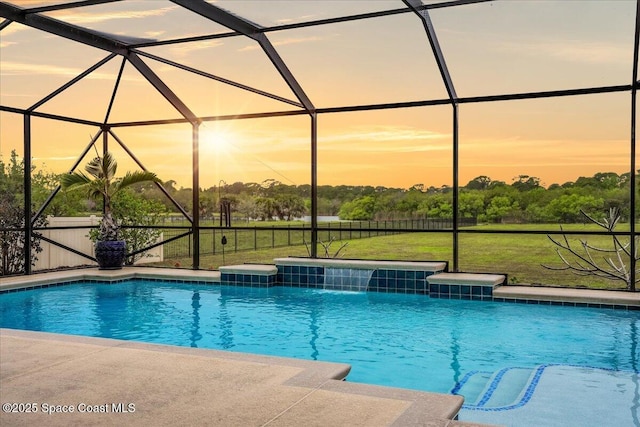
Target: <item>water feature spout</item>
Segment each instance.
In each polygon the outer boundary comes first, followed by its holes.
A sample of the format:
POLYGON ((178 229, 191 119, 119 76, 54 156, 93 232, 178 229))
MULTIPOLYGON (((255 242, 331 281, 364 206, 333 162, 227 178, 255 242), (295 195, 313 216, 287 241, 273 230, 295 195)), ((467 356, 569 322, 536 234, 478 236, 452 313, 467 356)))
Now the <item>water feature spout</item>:
POLYGON ((324 272, 324 289, 362 292, 367 291, 369 283, 374 271, 373 269, 357 269, 347 268, 325 267, 324 272))

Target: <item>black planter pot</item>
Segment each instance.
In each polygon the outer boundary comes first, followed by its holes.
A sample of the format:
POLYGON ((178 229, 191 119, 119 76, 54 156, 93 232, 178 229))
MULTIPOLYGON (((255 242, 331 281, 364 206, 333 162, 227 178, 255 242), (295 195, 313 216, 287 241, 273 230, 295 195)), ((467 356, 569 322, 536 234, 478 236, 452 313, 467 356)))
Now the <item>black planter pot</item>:
POLYGON ((95 256, 99 266, 99 269, 106 270, 110 270, 121 269, 125 261, 126 249, 126 241, 97 241, 95 247, 95 256))

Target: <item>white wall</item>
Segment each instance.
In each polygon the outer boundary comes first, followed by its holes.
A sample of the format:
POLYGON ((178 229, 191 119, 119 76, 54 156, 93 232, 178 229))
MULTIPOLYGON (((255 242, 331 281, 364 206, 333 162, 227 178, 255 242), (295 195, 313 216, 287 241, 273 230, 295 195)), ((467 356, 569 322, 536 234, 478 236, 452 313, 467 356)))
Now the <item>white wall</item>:
MULTIPOLYGON (((44 230, 40 231, 43 236, 90 256, 94 256, 94 246, 88 236, 90 227, 99 224, 101 217, 93 216, 87 217, 48 217, 49 222, 48 227, 60 227, 85 226, 88 228, 56 230, 44 230)), ((35 265, 34 270, 54 269, 61 267, 72 267, 86 265, 97 265, 95 262, 54 245, 41 240, 41 247, 43 251, 37 254, 38 260, 35 265)), ((137 261, 136 264, 163 261, 163 247, 159 246, 147 252, 146 256, 137 261)))

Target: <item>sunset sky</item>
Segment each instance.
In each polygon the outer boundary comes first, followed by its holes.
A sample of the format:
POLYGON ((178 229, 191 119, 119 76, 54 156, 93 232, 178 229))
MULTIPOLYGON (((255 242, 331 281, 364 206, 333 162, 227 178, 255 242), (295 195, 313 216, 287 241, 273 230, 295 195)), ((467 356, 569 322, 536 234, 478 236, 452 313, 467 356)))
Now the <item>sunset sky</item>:
MULTIPOLYGON (((465 97, 631 84, 632 77, 635 0, 546 1, 510 0, 431 10, 430 14, 458 96, 465 97)), ((482 174, 509 183, 520 174, 539 176, 545 185, 570 181, 599 172, 629 172, 631 98, 629 92, 546 99, 465 104, 460 105, 460 184, 482 174)), ((365 20, 268 33, 269 39, 316 108, 441 99, 447 96, 421 22, 412 12, 365 20)), ((323 114, 319 115, 318 184, 379 185, 407 188, 415 184, 439 186, 452 184, 452 108, 447 105, 377 111, 323 114)), ((201 187, 238 181, 257 182, 272 178, 291 185, 310 183, 310 117, 302 116, 207 122, 201 126, 201 187)), ((13 23, 0 31, 0 105, 26 109, 105 57, 109 53, 13 23)), ((228 31, 165 0, 126 1, 47 13, 50 17, 105 33, 163 40, 228 31)), ((257 43, 242 37, 230 37, 201 42, 144 48, 145 52, 292 100, 296 98, 257 43)), ((225 85, 147 58, 142 58, 197 116, 209 116, 292 110, 297 107, 225 85)), ((190 124, 114 128, 114 133, 131 149, 147 168, 185 188, 191 186, 191 128, 190 124)), ((402 1, 362 0, 248 1, 224 0, 209 2, 265 27, 403 7, 402 1)), ((122 60, 118 56, 92 74, 35 110, 103 122, 122 60)), ((93 127, 33 118, 33 163, 52 172, 68 171, 97 130, 93 127)), ((113 123, 181 117, 131 65, 127 63, 109 121, 113 123)), ((5 160, 13 148, 22 153, 22 115, 0 112, 0 153, 5 160)), ((111 140, 122 172, 136 167, 111 140)), ((61 1, 9 1, 24 8, 53 4, 61 1)))

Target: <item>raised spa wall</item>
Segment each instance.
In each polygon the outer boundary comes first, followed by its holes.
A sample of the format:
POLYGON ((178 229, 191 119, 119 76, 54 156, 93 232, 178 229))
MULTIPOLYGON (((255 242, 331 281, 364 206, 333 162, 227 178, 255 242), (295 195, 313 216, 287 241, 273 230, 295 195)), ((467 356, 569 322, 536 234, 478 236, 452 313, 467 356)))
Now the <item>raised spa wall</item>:
POLYGON ((263 287, 279 286, 300 287, 349 291, 364 291, 421 294, 435 298, 481 300, 489 300, 493 298, 493 289, 505 282, 505 275, 447 273, 447 262, 380 261, 333 259, 317 259, 288 257, 275 259, 273 265, 246 264, 220 267, 221 279, 222 283, 238 286, 263 287))

